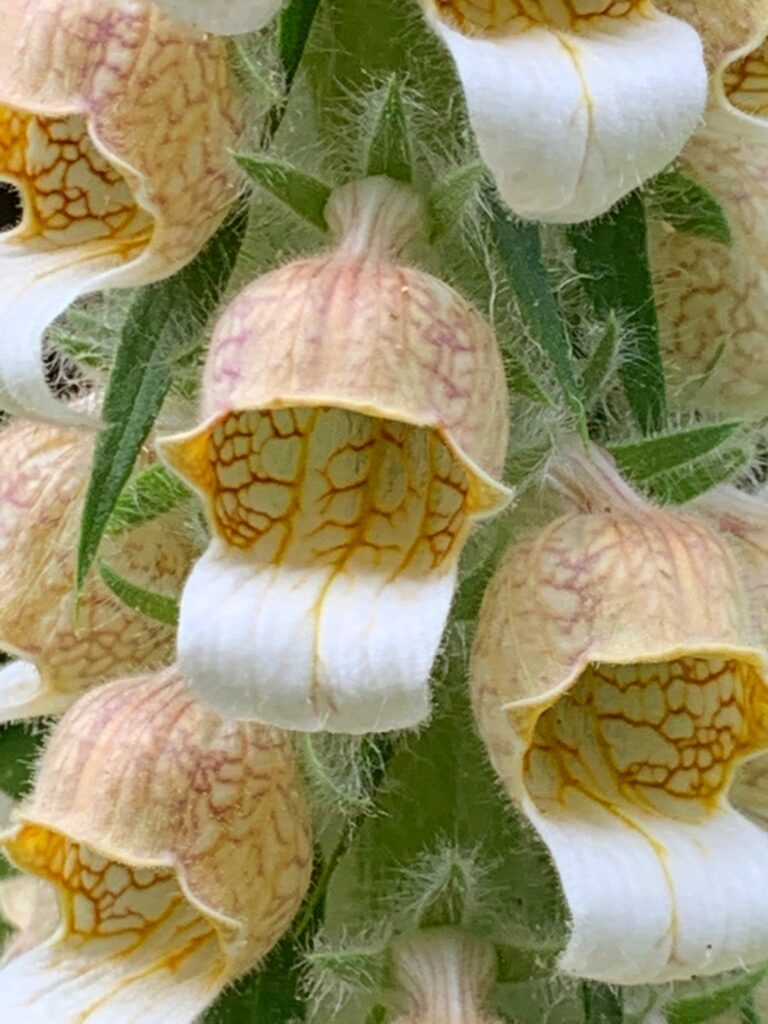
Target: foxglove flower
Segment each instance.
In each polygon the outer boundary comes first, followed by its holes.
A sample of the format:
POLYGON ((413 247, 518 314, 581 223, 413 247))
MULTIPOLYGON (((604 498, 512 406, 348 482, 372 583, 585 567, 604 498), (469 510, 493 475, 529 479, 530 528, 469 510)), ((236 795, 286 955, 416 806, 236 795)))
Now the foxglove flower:
POLYGON ((450 50, 463 86, 479 149, 510 208, 522 218, 558 223, 579 222, 605 213, 616 201, 673 161, 694 129, 705 106, 707 83, 700 38, 688 24, 660 11, 650 0, 459 0, 422 0, 429 21, 450 50))
POLYGON ((653 231, 650 248, 656 284, 663 345, 673 390, 679 405, 718 411, 726 414, 762 417, 768 412, 768 355, 763 326, 768 316, 768 40, 768 8, 765 3, 747 0, 738 4, 697 3, 691 13, 708 43, 713 82, 705 121, 682 153, 682 168, 720 200, 728 217, 733 239, 731 247, 661 225, 653 231))
POLYGON ((88 694, 69 711, 55 731, 42 760, 33 794, 13 813, 15 823, 2 839, 3 849, 19 869, 56 887, 61 917, 57 930, 43 942, 11 958, 0 972, 4 1008, 9 1020, 129 1024, 191 1024, 231 980, 255 966, 286 930, 307 889, 312 859, 307 809, 300 791, 290 743, 286 735, 258 725, 226 722, 192 698, 175 668, 153 676, 115 682, 88 694))
POLYGON ((3 6, 3 30, 0 45, 0 180, 18 190, 22 210, 20 222, 0 238, 0 270, 4 283, 0 303, 0 409, 56 422, 75 419, 77 413, 53 399, 46 385, 40 354, 44 330, 77 296, 104 288, 140 285, 170 275, 191 259, 218 225, 236 194, 236 174, 228 150, 238 137, 224 44, 167 18, 151 0, 9 0, 3 6))
POLYGON ((41 879, 23 875, 17 875, 0 881, 0 917, 14 929, 0 956, 0 966, 50 938, 60 924, 60 916, 54 886, 41 879))
POLYGON ((714 527, 693 514, 656 508, 639 497, 620 478, 606 456, 596 452, 592 458, 572 453, 568 462, 553 469, 553 478, 572 500, 572 510, 511 547, 485 597, 471 672, 476 716, 492 761, 510 795, 538 831, 554 859, 571 916, 571 933, 560 963, 563 971, 611 983, 651 983, 711 974, 764 960, 768 955, 768 893, 764 884, 768 834, 729 803, 729 788, 738 767, 768 749, 766 657, 738 557, 714 527))
POLYGON ((499 482, 508 430, 504 373, 492 330, 458 293, 429 275, 392 262, 424 216, 420 198, 412 190, 381 177, 346 186, 333 195, 326 213, 339 242, 331 253, 294 262, 255 281, 232 302, 215 331, 204 375, 201 426, 161 442, 161 456, 202 496, 214 539, 188 580, 182 600, 178 647, 180 665, 194 692, 223 713, 295 729, 359 733, 412 726, 429 712, 428 674, 439 644, 454 589, 459 554, 473 520, 506 504, 509 494, 499 482))
POLYGON ((174 18, 187 21, 203 30, 220 34, 239 34, 262 28, 275 16, 283 4, 283 0, 158 0, 159 6, 174 18))
POLYGON ((487 940, 450 928, 436 928, 423 931, 398 941, 392 951, 394 979, 406 996, 409 1007, 405 1015, 396 1018, 395 1024, 502 1024, 484 1010, 485 998, 496 977, 497 966, 496 951, 487 940))
MULTIPOLYGON (((86 688, 119 675, 167 664, 173 654, 174 629, 130 609, 93 573, 78 600, 75 593, 76 553, 84 498, 90 474, 94 442, 91 432, 17 420, 0 432, 0 648, 18 659, 0 669, 0 722, 63 711, 86 688)), ((195 553, 178 515, 171 513, 105 541, 101 552, 107 564, 122 577, 143 588, 171 598, 177 596, 195 553)))

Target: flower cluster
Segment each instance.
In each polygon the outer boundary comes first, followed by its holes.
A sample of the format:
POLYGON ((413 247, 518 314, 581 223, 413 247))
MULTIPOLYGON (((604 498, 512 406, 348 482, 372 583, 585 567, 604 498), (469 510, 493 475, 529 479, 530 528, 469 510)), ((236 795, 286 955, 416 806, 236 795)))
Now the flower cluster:
MULTIPOLYGON (((78 539, 101 422, 99 388, 87 381, 73 400, 51 379, 47 328, 79 296, 157 282, 183 268, 204 248, 244 190, 233 153, 247 120, 223 36, 265 28, 284 5, 274 0, 8 0, 0 45, 0 181, 18 197, 19 218, 0 238, 6 286, 0 298, 0 408, 12 418, 0 428, 0 683, 0 723, 62 714, 48 738, 30 791, 7 812, 0 847, 19 874, 0 884, 0 910, 15 929, 0 966, 4 1010, 12 1021, 191 1023, 286 936, 311 886, 314 833, 294 733, 391 734, 429 721, 433 672, 460 577, 460 558, 476 524, 509 508, 515 494, 504 478, 511 419, 504 358, 490 320, 423 258, 432 204, 423 186, 374 171, 331 190, 314 222, 328 227, 327 245, 247 282, 216 317, 202 368, 199 411, 182 413, 183 430, 157 430, 135 468, 169 474, 191 489, 187 499, 107 533, 86 582, 76 587, 78 539), (178 629, 125 596, 130 590, 178 606, 178 629)), ((570 921, 559 970, 618 986, 685 980, 768 959, 768 501, 724 485, 674 509, 636 492, 600 445, 561 441, 547 465, 536 523, 504 522, 511 541, 484 595, 468 673, 476 726, 510 801, 540 835, 559 877, 570 921)), ((675 160, 723 203, 734 236, 731 247, 656 223, 648 240, 659 299, 660 333, 681 408, 765 418, 768 376, 761 366, 768 249, 768 2, 744 0, 421 0, 424 17, 455 66, 479 152, 504 202, 517 217, 564 226, 599 217, 675 160)), ((396 1024, 496 1024, 497 938, 454 924, 413 929, 391 937, 383 999, 396 1024)))

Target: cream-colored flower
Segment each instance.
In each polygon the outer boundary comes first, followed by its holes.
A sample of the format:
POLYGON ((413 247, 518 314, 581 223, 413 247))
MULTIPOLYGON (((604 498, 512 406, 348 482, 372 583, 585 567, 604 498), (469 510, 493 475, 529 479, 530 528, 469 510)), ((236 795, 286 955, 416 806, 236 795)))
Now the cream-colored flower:
POLYGON ((476 716, 492 760, 511 797, 537 829, 554 858, 571 916, 571 934, 560 963, 563 971, 612 983, 647 983, 716 973, 768 958, 768 893, 764 881, 768 834, 732 806, 727 795, 737 767, 768 748, 768 694, 765 653, 740 564, 729 544, 703 517, 650 505, 623 483, 605 455, 572 454, 552 475, 573 501, 571 511, 513 545, 501 565, 484 601, 471 671, 476 716))
POLYGON ((214 538, 189 578, 182 601, 178 647, 180 665, 195 693, 222 712, 289 728, 357 733, 412 726, 429 712, 428 678, 452 599, 460 551, 473 520, 505 505, 510 494, 499 482, 509 430, 504 373, 492 330, 458 293, 430 275, 393 262, 424 216, 421 201, 414 191, 381 177, 347 185, 333 195, 326 213, 339 243, 331 253, 294 262, 255 281, 233 301, 216 328, 204 375, 202 425, 161 442, 161 455, 202 497, 214 538))
POLYGON ((720 200, 730 221, 734 243, 729 247, 659 225, 652 232, 650 250, 656 284, 662 337, 670 378, 679 405, 762 418, 768 411, 768 351, 763 329, 768 315, 768 27, 768 5, 765 0, 697 1, 690 11, 707 42, 712 74, 711 94, 704 124, 682 152, 682 168, 720 200))
POLYGON ((422 0, 428 19, 450 50, 461 79, 480 152, 490 169, 506 202, 520 217, 557 223, 580 222, 606 212, 614 203, 674 159, 697 124, 705 105, 707 82, 700 39, 691 26, 661 11, 649 0, 422 0))
POLYGON ((268 24, 283 5, 283 0, 158 0, 158 5, 174 18, 187 21, 203 30, 220 34, 239 34, 259 29, 268 24))
MULTIPOLYGON (((75 592, 76 555, 81 514, 92 462, 94 442, 92 432, 16 420, 0 432, 0 648, 18 659, 0 669, 0 722, 61 712, 88 687, 116 676, 167 664, 173 653, 174 629, 130 609, 114 595, 94 572, 88 580, 78 602, 75 592)), ((131 583, 168 597, 177 597, 195 553, 178 515, 171 513, 105 541, 101 552, 107 564, 131 583)))
POLYGON ((69 711, 55 731, 42 760, 33 793, 14 814, 15 824, 1 839, 6 853, 18 868, 55 886, 62 919, 54 935, 12 959, 0 971, 4 1016, 31 1024, 92 1024, 191 1024, 231 980, 255 966, 286 931, 308 887, 312 850, 308 821, 288 736, 259 725, 225 722, 190 695, 176 669, 153 676, 116 682, 89 693, 69 711))
POLYGON ((394 980, 406 995, 409 1008, 405 1014, 397 1018, 395 1024, 501 1024, 484 1010, 485 998, 496 977, 497 966, 496 951, 488 941, 452 928, 436 928, 419 932, 397 942, 392 950, 394 980))
POLYGON ((23 214, 19 224, 0 238, 0 323, 0 409, 56 421, 71 420, 76 414, 53 398, 45 384, 40 342, 47 326, 78 296, 103 288, 141 285, 171 274, 191 259, 219 224, 237 192, 236 171, 228 151, 238 136, 224 43, 172 21, 150 0, 9 0, 3 6, 3 27, 0 39, 0 180, 18 188, 23 214))

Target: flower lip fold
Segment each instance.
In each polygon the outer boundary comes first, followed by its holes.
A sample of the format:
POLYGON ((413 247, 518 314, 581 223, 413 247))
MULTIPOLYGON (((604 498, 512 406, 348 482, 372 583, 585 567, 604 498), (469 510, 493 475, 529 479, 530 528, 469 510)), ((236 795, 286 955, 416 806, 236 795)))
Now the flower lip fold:
POLYGON ((278 12, 283 5, 283 0, 158 0, 159 6, 174 18, 186 21, 205 31, 213 32, 224 35, 250 32, 266 26, 278 12))
MULTIPOLYGON (((174 630, 123 605, 96 573, 86 581, 77 608, 73 582, 80 517, 90 472, 94 441, 92 432, 16 420, 0 433, 0 648, 18 659, 0 668, 0 722, 60 713, 89 687, 120 674, 165 664, 173 651, 174 630)), ((182 518, 174 511, 155 521, 106 539, 101 554, 113 570, 140 587, 171 597, 177 596, 195 552, 182 518)))
POLYGON ((492 330, 455 291, 426 273, 391 262, 411 238, 422 207, 414 192, 385 179, 369 179, 341 189, 331 200, 327 218, 340 237, 335 252, 295 262, 258 280, 237 297, 217 324, 204 375, 202 426, 159 442, 161 456, 201 495, 215 539, 186 584, 181 611, 178 659, 194 691, 227 714, 254 718, 283 727, 356 733, 407 727, 425 718, 429 705, 427 680, 452 598, 460 550, 473 520, 497 510, 509 501, 510 491, 500 482, 508 428, 503 368, 492 330))
POLYGON ((768 899, 754 896, 768 849, 768 835, 732 807, 727 796, 737 767, 768 748, 768 691, 765 658, 738 565, 727 543, 700 518, 624 499, 628 490, 605 458, 597 453, 590 459, 578 456, 559 476, 572 479, 577 508, 511 548, 486 594, 472 664, 473 697, 479 726, 495 767, 510 794, 542 836, 557 866, 572 919, 571 934, 559 966, 569 973, 618 984, 652 983, 714 973, 763 960, 768 952, 768 899), (602 494, 584 495, 596 466, 607 482, 602 494))
POLYGON ((239 133, 238 113, 230 88, 224 44, 167 19, 150 0, 44 0, 11 0, 4 10, 4 43, 0 43, 0 179, 18 190, 22 207, 21 223, 0 235, 0 265, 6 285, 0 307, 4 326, 0 338, 0 405, 8 411, 54 421, 81 422, 87 418, 52 398, 44 378, 40 347, 45 328, 78 296, 104 288, 142 285, 169 275, 189 261, 218 226, 237 192, 237 171, 228 153, 239 133))
POLYGON ((15 824, 3 837, 4 850, 19 868, 56 886, 62 916, 61 926, 52 937, 13 959, 2 969, 6 1006, 26 1020, 82 1019, 191 1024, 226 984, 254 966, 284 933, 305 893, 312 865, 307 807, 298 789, 298 776, 288 737, 260 726, 225 722, 191 698, 175 668, 151 677, 118 681, 88 695, 62 719, 43 757, 34 792, 15 813, 15 824))
POLYGON ((429 21, 450 51, 463 86, 480 153, 488 165, 507 204, 522 218, 558 223, 582 222, 606 212, 615 202, 673 161, 695 128, 706 102, 707 78, 699 36, 688 24, 660 11, 646 0, 594 2, 549 0, 534 5, 512 0, 473 2, 466 0, 422 0, 429 21))

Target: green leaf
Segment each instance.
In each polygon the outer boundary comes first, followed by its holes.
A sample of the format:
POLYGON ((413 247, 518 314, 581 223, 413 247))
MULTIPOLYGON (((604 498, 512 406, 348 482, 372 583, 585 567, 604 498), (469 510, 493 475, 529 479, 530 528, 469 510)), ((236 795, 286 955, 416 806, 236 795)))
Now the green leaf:
POLYGON ((600 983, 587 981, 582 983, 581 989, 584 1008, 585 1024, 623 1024, 624 1019, 623 1000, 620 991, 600 983))
POLYGON ((548 357, 568 407, 574 416, 581 431, 585 433, 584 411, 573 369, 570 340, 552 289, 543 259, 539 229, 536 224, 515 220, 502 204, 492 188, 484 188, 484 196, 491 213, 491 228, 493 238, 518 301, 522 317, 533 339, 548 357))
POLYGON ((768 975, 768 966, 764 966, 724 981, 720 980, 717 986, 701 993, 694 994, 669 1002, 664 1010, 667 1024, 704 1024, 713 1018, 732 1010, 738 1009, 743 1005, 759 983, 768 975))
POLYGON ((174 599, 148 591, 128 581, 112 569, 103 561, 99 561, 98 566, 101 578, 113 593, 127 606, 150 618, 170 626, 177 626, 179 617, 179 603, 174 599))
POLYGON ((742 432, 744 424, 740 421, 728 421, 718 424, 706 425, 637 442, 609 445, 609 449, 622 473, 632 482, 649 488, 661 503, 679 504, 688 501, 731 477, 748 462, 749 454, 745 446, 727 445, 742 432))
POLYGON ((372 1008, 366 1019, 365 1024, 386 1024, 389 1017, 389 1015, 385 1007, 379 1004, 372 1008))
POLYGON ((708 239, 726 246, 732 244, 732 232, 724 209, 712 193, 680 170, 670 169, 657 176, 650 185, 646 193, 650 216, 663 219, 680 232, 708 239))
POLYGON ((636 192, 619 205, 616 210, 601 219, 570 228, 569 237, 574 248, 577 271, 584 276, 584 287, 598 315, 606 321, 615 315, 621 324, 624 343, 619 373, 629 405, 642 432, 647 434, 664 429, 666 418, 666 384, 660 348, 658 321, 647 249, 647 226, 642 198, 636 192))
POLYGON ((204 1024, 288 1024, 292 1021, 304 1020, 304 1008, 301 986, 301 949, 289 938, 284 940, 271 952, 261 967, 230 988, 204 1016, 204 1024))
POLYGON ((618 327, 615 316, 611 315, 601 338, 583 371, 581 377, 581 385, 582 399, 586 408, 590 408, 598 397, 613 369, 617 353, 619 340, 618 327))
POLYGON ((511 486, 515 486, 523 482, 537 470, 551 450, 551 445, 547 443, 534 446, 524 449, 510 450, 507 457, 504 476, 504 481, 511 486))
POLYGON ((323 212, 333 191, 329 186, 286 163, 255 155, 235 154, 235 159, 253 181, 269 192, 300 217, 323 232, 329 231, 323 212))
POLYGON ((482 163, 474 163, 455 170, 432 186, 428 199, 428 209, 431 227, 430 240, 434 243, 447 234, 460 222, 467 207, 476 196, 479 188, 485 177, 486 169, 482 163))
POLYGON ((0 789, 16 799, 20 798, 27 790, 31 780, 34 766, 43 744, 46 733, 38 724, 22 723, 0 726, 0 789))
POLYGON ((290 89, 304 54, 317 10, 319 6, 319 0, 290 0, 280 16, 278 24, 278 53, 283 72, 286 88, 290 89))
POLYGON ((385 175, 395 180, 410 184, 413 177, 412 163, 407 120, 397 75, 392 75, 389 80, 375 118, 374 128, 368 151, 367 172, 369 176, 385 175))
POLYGON ((140 473, 123 489, 105 528, 105 535, 115 536, 148 522, 174 509, 191 497, 191 492, 180 480, 159 464, 155 464, 140 473))
POLYGON ((740 1024, 765 1024, 755 1005, 754 997, 751 994, 745 1004, 741 1006, 740 1013, 740 1024))
POLYGON ((238 207, 194 261, 173 277, 143 289, 133 302, 124 325, 104 404, 103 415, 106 425, 97 442, 91 477, 84 507, 78 553, 77 586, 82 587, 110 518, 171 385, 173 360, 177 353, 188 349, 190 336, 199 334, 218 305, 230 279, 241 245, 247 219, 247 211, 238 207))

